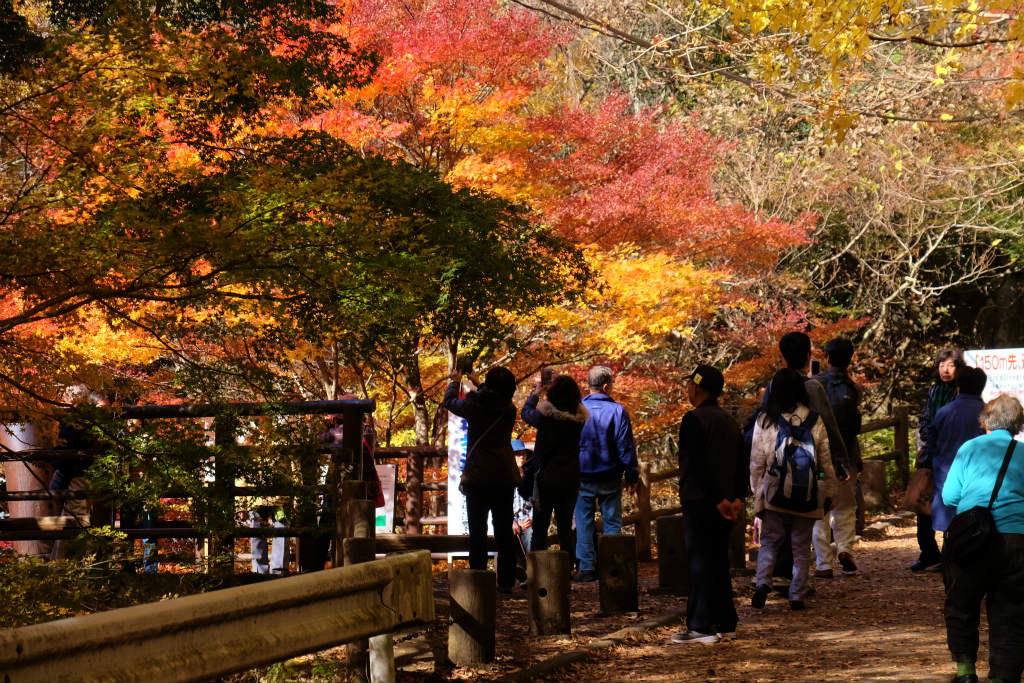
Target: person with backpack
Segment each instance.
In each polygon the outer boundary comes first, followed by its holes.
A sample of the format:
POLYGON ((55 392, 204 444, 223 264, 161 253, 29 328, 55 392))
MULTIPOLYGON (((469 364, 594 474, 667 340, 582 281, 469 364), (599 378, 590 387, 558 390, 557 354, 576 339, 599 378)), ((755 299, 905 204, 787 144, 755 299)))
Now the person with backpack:
MULTIPOLYGON (((794 331, 780 337, 778 348, 788 368, 797 371, 804 382, 808 398, 807 407, 819 416, 827 433, 832 465, 838 479, 843 480, 850 478, 850 467, 844 440, 831 408, 825 389, 820 382, 809 375, 812 365, 812 349, 810 337, 802 332, 794 331)), ((788 542, 778 558, 775 575, 787 579, 792 577, 792 558, 788 553, 788 542)), ((753 424, 768 403, 773 384, 770 381, 762 396, 761 405, 758 411, 754 416, 745 435, 746 440, 753 440, 753 424)))
POLYGON ((863 464, 858 439, 861 428, 862 418, 859 408, 860 390, 847 373, 854 351, 852 343, 847 338, 837 337, 826 344, 825 350, 828 369, 814 377, 823 386, 847 451, 847 460, 850 465, 850 478, 839 482, 833 508, 825 513, 825 517, 815 523, 812 537, 816 558, 815 577, 832 578, 834 570, 833 565, 837 558, 844 573, 856 572, 857 567, 853 559, 852 550, 856 537, 856 524, 857 502, 856 496, 857 476, 863 469, 863 464), (836 543, 833 547, 830 534, 836 543))
POLYGON ((793 572, 788 594, 791 610, 806 609, 805 599, 811 554, 811 536, 814 523, 823 516, 836 492, 837 480, 832 461, 828 436, 821 416, 808 407, 808 394, 803 375, 791 368, 785 368, 774 375, 764 413, 756 420, 752 440, 750 468, 750 485, 754 495, 754 513, 761 521, 761 545, 758 556, 755 592, 750 602, 754 608, 763 608, 771 590, 771 579, 777 556, 789 534, 793 559, 793 572))

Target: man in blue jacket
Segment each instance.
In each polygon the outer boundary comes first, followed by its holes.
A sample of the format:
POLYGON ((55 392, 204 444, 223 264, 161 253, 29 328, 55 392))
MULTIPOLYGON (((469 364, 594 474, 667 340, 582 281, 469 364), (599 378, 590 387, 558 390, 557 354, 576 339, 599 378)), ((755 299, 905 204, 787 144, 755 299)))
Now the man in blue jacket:
POLYGON ((600 505, 604 534, 618 534, 621 530, 623 475, 632 494, 639 477, 636 450, 630 419, 626 410, 611 397, 613 374, 610 368, 598 365, 591 368, 587 377, 591 393, 581 400, 590 415, 583 428, 580 443, 580 487, 575 510, 577 538, 576 555, 580 563, 576 581, 596 581, 595 520, 596 507, 600 505))
POLYGON ((932 524, 935 531, 946 531, 951 520, 956 513, 955 509, 943 503, 942 490, 954 459, 960 447, 966 442, 984 433, 979 423, 979 417, 985 405, 981 396, 987 382, 987 375, 979 368, 964 366, 956 369, 954 377, 957 392, 955 398, 938 410, 927 428, 928 432, 923 452, 919 457, 920 461, 933 469, 935 489, 932 508, 932 524))

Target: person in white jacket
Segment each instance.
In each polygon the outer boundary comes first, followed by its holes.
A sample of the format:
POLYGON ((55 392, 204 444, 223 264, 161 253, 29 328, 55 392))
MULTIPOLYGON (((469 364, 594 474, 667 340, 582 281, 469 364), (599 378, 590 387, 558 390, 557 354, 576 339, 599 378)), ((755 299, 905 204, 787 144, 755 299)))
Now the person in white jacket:
POLYGON ((793 575, 789 590, 790 607, 795 610, 806 609, 805 599, 811 556, 811 537, 814 523, 822 518, 837 490, 837 480, 831 458, 827 431, 820 417, 808 408, 808 396, 803 377, 792 368, 785 368, 774 375, 770 396, 763 411, 755 420, 750 461, 750 483, 754 498, 754 512, 761 522, 760 542, 756 579, 757 587, 751 603, 754 608, 762 608, 771 590, 771 578, 777 555, 789 532, 794 562, 793 575), (779 436, 792 438, 788 447, 779 436), (782 452, 794 453, 789 461, 782 452), (805 466, 809 458, 812 464, 808 470, 805 466))

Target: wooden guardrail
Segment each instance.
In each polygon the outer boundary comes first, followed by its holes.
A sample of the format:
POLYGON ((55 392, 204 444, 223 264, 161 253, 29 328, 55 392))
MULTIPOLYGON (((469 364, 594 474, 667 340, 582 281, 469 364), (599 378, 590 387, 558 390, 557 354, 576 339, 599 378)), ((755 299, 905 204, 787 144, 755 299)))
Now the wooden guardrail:
POLYGON ((404 627, 431 622, 435 617, 430 556, 424 551, 394 555, 380 560, 261 583, 19 628, 0 630, 0 669, 5 681, 205 681, 371 636, 387 634, 404 627))

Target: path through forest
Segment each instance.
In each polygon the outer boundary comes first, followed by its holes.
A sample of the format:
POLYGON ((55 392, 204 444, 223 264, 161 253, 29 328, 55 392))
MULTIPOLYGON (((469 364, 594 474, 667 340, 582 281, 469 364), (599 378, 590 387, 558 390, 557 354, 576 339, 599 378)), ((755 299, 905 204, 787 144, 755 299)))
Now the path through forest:
MULTIPOLYGON (((811 610, 792 613, 784 596, 774 594, 761 612, 750 607, 752 588, 749 577, 735 580, 740 621, 737 640, 708 645, 670 643, 669 636, 682 627, 665 627, 651 632, 642 642, 597 653, 587 661, 552 674, 547 680, 560 681, 923 681, 947 680, 953 671, 946 648, 941 606, 943 591, 940 573, 911 573, 908 569, 917 551, 912 519, 903 526, 892 526, 862 540, 856 550, 859 572, 830 579, 811 579, 817 594, 808 600, 811 610)), ((980 673, 986 672, 987 651, 979 655, 980 673)), ((988 640, 983 627, 983 644, 988 640)))

